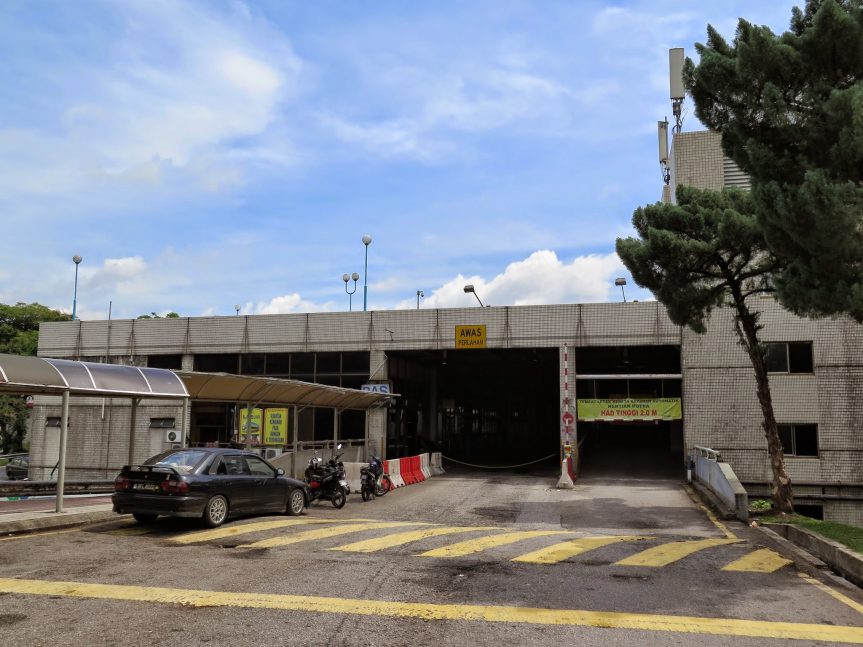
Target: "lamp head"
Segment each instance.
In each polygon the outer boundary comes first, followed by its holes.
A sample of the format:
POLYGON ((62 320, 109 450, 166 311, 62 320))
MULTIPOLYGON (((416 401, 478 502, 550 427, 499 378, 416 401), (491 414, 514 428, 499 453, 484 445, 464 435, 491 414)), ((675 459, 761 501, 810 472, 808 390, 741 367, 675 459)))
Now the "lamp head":
POLYGON ((344 273, 342 277, 342 280, 346 283, 349 281, 350 277, 347 273, 344 273))
POLYGON ((617 278, 615 281, 614 285, 617 286, 623 286, 627 284, 627 282, 625 278, 617 278))
POLYGON ((473 293, 475 292, 474 285, 472 284, 468 284, 464 286, 464 292, 467 293, 473 293))
POLYGON ((372 237, 368 234, 364 234, 362 238, 362 241, 365 246, 368 246, 372 241, 372 237))
POLYGON ((77 265, 81 263, 83 259, 82 260, 82 256, 75 254, 72 258, 73 262, 77 265))
POLYGON ((357 272, 355 272, 351 274, 351 279, 356 282, 360 277, 360 276, 357 272))

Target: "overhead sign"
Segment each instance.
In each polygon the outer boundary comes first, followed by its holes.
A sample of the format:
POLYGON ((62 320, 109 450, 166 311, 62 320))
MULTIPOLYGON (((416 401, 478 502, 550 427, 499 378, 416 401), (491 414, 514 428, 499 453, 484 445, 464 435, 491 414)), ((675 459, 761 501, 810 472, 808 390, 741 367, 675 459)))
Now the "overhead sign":
POLYGON ((251 424, 247 424, 248 416, 248 408, 244 407, 240 409, 239 422, 239 439, 241 443, 246 443, 246 432, 248 427, 249 434, 251 438, 251 444, 256 445, 260 444, 260 436, 263 420, 263 410, 259 408, 252 408, 251 424))
POLYGON ((288 440, 287 436, 288 430, 288 408, 269 408, 265 410, 264 423, 264 445, 281 446, 287 444, 288 440))
POLYGON ((455 325, 455 349, 480 348, 487 348, 487 334, 486 325, 455 325))
POLYGON ((577 407, 578 421, 607 421, 628 420, 632 421, 641 420, 645 421, 660 420, 678 420, 682 418, 681 398, 664 398, 660 399, 577 399, 577 407))
POLYGON ((370 383, 361 385, 361 390, 370 392, 386 394, 391 394, 393 391, 391 382, 384 382, 380 383, 370 383))

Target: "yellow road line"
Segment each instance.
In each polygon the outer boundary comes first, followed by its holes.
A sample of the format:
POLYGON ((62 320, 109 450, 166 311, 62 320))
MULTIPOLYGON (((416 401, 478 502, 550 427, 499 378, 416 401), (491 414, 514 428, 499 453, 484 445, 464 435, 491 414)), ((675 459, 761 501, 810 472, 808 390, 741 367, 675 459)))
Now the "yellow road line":
POLYGON ((251 608, 320 613, 335 613, 363 616, 379 616, 423 619, 567 626, 584 626, 617 629, 670 632, 863 644, 863 628, 859 627, 685 616, 486 605, 454 605, 383 601, 227 591, 211 591, 71 582, 9 579, 1 578, 0 593, 179 604, 195 607, 251 608))
POLYGON ((571 535, 577 533, 564 531, 518 531, 489 536, 460 542, 422 553, 418 556, 427 557, 458 557, 483 551, 488 549, 510 544, 537 537, 566 534, 571 535))
POLYGON ((744 572, 771 573, 789 564, 793 563, 792 560, 787 559, 770 549, 764 548, 749 553, 723 567, 721 570, 726 571, 744 572))
POLYGON ((442 527, 440 528, 426 528, 421 530, 396 533, 380 538, 375 538, 357 542, 329 549, 329 550, 368 553, 409 543, 432 537, 476 531, 498 530, 498 527, 442 527))
POLYGON ((733 539, 701 539, 687 541, 671 542, 647 549, 617 562, 616 565, 629 566, 662 567, 684 558, 696 552, 713 547, 735 543, 741 540, 733 539))
POLYGON ((863 605, 851 599, 823 583, 803 573, 799 573, 798 576, 814 586, 860 613, 863 614, 863 605))
POLYGON ((275 537, 240 546, 240 548, 268 548, 321 539, 373 529, 383 529, 397 527, 427 525, 431 524, 408 522, 369 522, 307 531, 293 535, 275 537))
POLYGON ((719 521, 712 511, 702 504, 691 487, 684 485, 684 489, 697 507, 702 510, 712 523, 729 539, 739 539, 726 525, 719 521))
POLYGON ((552 564, 561 562, 570 557, 608 545, 621 542, 650 539, 651 537, 625 535, 621 536, 606 536, 588 537, 561 543, 516 557, 510 561, 545 564, 552 564))
POLYGON ((206 531, 199 531, 170 538, 173 543, 187 544, 198 543, 218 539, 267 530, 300 525, 328 523, 339 523, 346 520, 331 520, 304 518, 294 518, 271 521, 250 523, 221 527, 206 531))
POLYGON ((79 532, 83 529, 79 527, 77 528, 39 532, 35 532, 4 537, 0 538, 0 541, 7 541, 51 535, 79 532))

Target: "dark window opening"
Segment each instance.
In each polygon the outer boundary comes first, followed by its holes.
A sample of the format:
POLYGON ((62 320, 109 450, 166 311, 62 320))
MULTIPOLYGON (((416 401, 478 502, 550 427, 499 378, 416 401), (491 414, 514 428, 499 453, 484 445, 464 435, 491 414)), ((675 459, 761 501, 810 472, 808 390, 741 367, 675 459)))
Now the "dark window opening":
POLYGON ((61 425, 61 417, 55 417, 47 417, 45 427, 55 427, 59 428, 61 425))
POLYGON ((235 354, 197 354, 194 358, 194 370, 202 372, 222 372, 226 373, 237 374, 239 370, 239 355, 235 354))
POLYGON ((369 352, 344 352, 342 355, 342 373, 361 373, 368 374, 370 367, 369 352))
POLYGON ((315 353, 296 353, 292 355, 292 367, 291 365, 292 376, 303 374, 314 374, 315 353))
POLYGON ((778 430, 783 449, 784 455, 818 457, 817 424, 779 424, 778 430))
POLYGON ((317 374, 326 373, 339 373, 341 370, 341 354, 337 352, 318 352, 316 358, 316 367, 315 371, 317 374))
POLYGON ((248 375, 265 375, 267 372, 267 368, 266 355, 261 353, 255 354, 245 354, 241 356, 241 374, 248 375))
POLYGON ((768 372, 779 373, 813 373, 813 358, 811 342, 779 342, 766 344, 765 360, 768 372))
POLYGON ((319 408, 315 410, 314 421, 314 441, 329 440, 333 440, 334 436, 334 410, 329 408, 319 408))
POLYGON ((171 417, 165 417, 163 418, 150 418, 150 429, 175 429, 175 418, 171 417))
POLYGON ((153 368, 157 368, 173 370, 182 370, 182 354, 173 354, 171 355, 150 355, 147 359, 147 366, 153 368))
POLYGON ((795 513, 811 518, 819 520, 823 520, 823 505, 817 504, 802 504, 794 503, 794 509, 795 513))
POLYGON ((274 376, 286 376, 290 374, 291 355, 288 353, 269 353, 267 356, 267 375, 274 376))
POLYGON ((576 367, 579 374, 607 375, 612 374, 680 374, 680 348, 676 346, 658 346, 580 347, 575 350, 576 367))

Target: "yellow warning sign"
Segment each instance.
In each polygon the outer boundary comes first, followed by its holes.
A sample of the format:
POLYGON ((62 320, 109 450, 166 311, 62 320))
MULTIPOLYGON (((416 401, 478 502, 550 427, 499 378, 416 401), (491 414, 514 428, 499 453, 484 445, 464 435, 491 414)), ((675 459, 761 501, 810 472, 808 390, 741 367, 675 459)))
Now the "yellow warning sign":
POLYGON ((487 336, 486 325, 457 325, 455 328, 455 349, 478 348, 487 348, 487 336))

